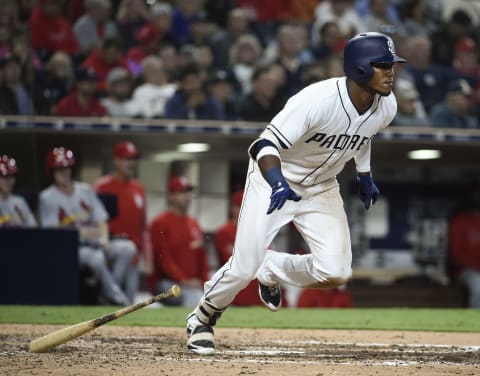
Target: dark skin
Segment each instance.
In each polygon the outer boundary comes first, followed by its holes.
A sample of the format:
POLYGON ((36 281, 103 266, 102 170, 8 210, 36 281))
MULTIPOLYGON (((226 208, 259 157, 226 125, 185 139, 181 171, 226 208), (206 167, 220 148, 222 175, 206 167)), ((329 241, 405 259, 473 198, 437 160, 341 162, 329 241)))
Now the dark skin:
MULTIPOLYGON (((375 94, 379 94, 382 96, 388 96, 391 92, 393 88, 394 67, 395 63, 384 63, 377 66, 373 66, 374 73, 372 78, 366 83, 362 84, 347 78, 347 86, 349 95, 352 102, 359 114, 362 114, 368 110, 374 101, 375 94)), ((273 155, 265 155, 257 161, 263 176, 265 177, 266 172, 275 167, 280 168, 281 166, 281 162, 279 158, 273 155)), ((358 175, 369 175, 369 172, 362 172, 358 175)))

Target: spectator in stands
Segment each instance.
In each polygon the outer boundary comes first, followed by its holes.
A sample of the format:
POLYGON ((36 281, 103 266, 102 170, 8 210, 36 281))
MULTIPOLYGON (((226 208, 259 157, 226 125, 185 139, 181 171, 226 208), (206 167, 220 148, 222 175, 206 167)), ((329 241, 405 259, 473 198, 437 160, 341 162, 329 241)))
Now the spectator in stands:
POLYGON ((448 88, 446 96, 444 101, 434 106, 431 112, 430 117, 432 125, 436 127, 465 128, 478 128, 478 120, 472 114, 472 110, 471 99, 473 92, 472 88, 465 79, 457 79, 450 82, 448 88))
POLYGON ((39 54, 43 60, 47 60, 51 53, 60 51, 70 54, 78 54, 80 50, 74 33, 70 24, 61 14, 61 10, 62 0, 38 0, 37 5, 33 7, 30 19, 31 41, 32 46, 39 54))
POLYGON ((311 48, 311 52, 314 58, 318 60, 323 60, 329 57, 334 54, 339 55, 343 54, 343 49, 345 42, 345 40, 342 35, 337 24, 334 22, 328 21, 330 22, 325 22, 319 30, 320 36, 321 36, 319 42, 311 48))
POLYGON ((4 25, 9 31, 15 31, 19 27, 23 20, 21 18, 21 11, 24 10, 26 4, 19 4, 18 0, 4 0, 0 2, 0 25, 4 25))
MULTIPOLYGON (((216 231, 214 238, 215 249, 217 253, 218 261, 218 265, 224 265, 228 260, 232 254, 235 240, 238 216, 239 214, 243 196, 243 190, 234 193, 231 198, 230 205, 230 219, 216 231)), ((252 280, 250 284, 237 295, 232 303, 234 305, 240 306, 261 305, 257 290, 258 290, 258 284, 256 280, 252 280)))
POLYGON ((182 70, 180 74, 178 91, 167 101, 165 108, 165 117, 175 119, 201 119, 220 120, 226 117, 219 102, 203 88, 204 82, 200 70, 196 65, 189 65, 182 70))
POLYGON ((214 54, 214 63, 216 68, 224 70, 228 68, 229 62, 229 51, 231 46, 235 44, 240 37, 250 32, 250 27, 248 15, 246 10, 241 8, 234 8, 229 13, 226 29, 220 28, 214 33, 210 39, 210 44, 212 47, 214 54))
POLYGON ((36 226, 36 220, 27 203, 23 197, 12 193, 15 185, 18 168, 15 159, 6 155, 2 155, 0 158, 0 227, 24 226, 28 227, 32 227, 36 226))
POLYGON ((110 0, 86 0, 84 1, 86 13, 76 21, 73 27, 75 35, 80 47, 81 52, 85 55, 89 54, 92 50, 100 47, 105 39, 118 38, 118 31, 115 24, 110 18, 110 12, 111 4, 110 0))
POLYGON ((173 9, 170 4, 166 3, 154 3, 150 9, 151 22, 156 28, 159 31, 161 44, 166 44, 164 43, 173 44, 174 42, 174 38, 171 32, 172 18, 173 9))
POLYGON ((208 83, 208 88, 209 92, 218 102, 220 104, 225 115, 225 120, 235 120, 238 118, 238 114, 237 101, 234 95, 233 86, 229 80, 226 71, 216 71, 209 76, 208 83))
POLYGON ((136 117, 138 109, 131 97, 131 78, 129 73, 125 68, 117 67, 110 71, 107 77, 107 96, 101 100, 101 103, 106 110, 109 116, 118 117, 136 117))
POLYGON ((42 62, 36 53, 32 48, 30 42, 30 35, 28 31, 19 29, 10 39, 9 52, 19 60, 21 72, 22 80, 26 85, 30 86, 35 85, 35 73, 40 72, 44 68, 42 62))
POLYGON ((137 163, 140 154, 134 143, 127 141, 123 141, 116 144, 113 149, 113 172, 100 178, 94 185, 96 192, 104 197, 113 198, 112 208, 110 208, 116 215, 109 219, 108 226, 112 238, 125 238, 135 243, 136 256, 133 264, 128 267, 125 288, 127 296, 132 300, 137 292, 139 283, 138 269, 136 265, 142 264, 142 272, 150 274, 152 266, 152 256, 146 240, 146 199, 143 185, 135 179, 137 163))
POLYGON ((201 10, 194 15, 190 20, 190 28, 189 36, 184 43, 189 43, 195 45, 200 45, 207 44, 210 37, 212 33, 212 27, 208 19, 205 11, 201 10))
POLYGON ((433 63, 450 66, 452 65, 454 56, 454 45, 462 38, 468 36, 471 31, 472 25, 472 21, 469 15, 463 10, 459 9, 453 12, 447 24, 439 27, 437 31, 430 36, 430 38, 432 45, 432 55, 431 59, 433 63))
POLYGON ((119 29, 119 39, 122 40, 123 47, 126 51, 135 45, 135 36, 140 29, 149 22, 150 15, 147 7, 145 1, 141 0, 121 0, 116 16, 118 31, 119 29))
POLYGON ((407 45, 407 56, 408 62, 406 70, 412 78, 419 93, 423 104, 428 114, 434 105, 441 102, 447 89, 448 84, 456 75, 452 67, 443 66, 438 64, 432 64, 431 57, 431 51, 432 45, 430 41, 427 37, 419 35, 408 40, 407 45))
POLYGON ((476 83, 480 85, 480 74, 479 55, 477 51, 477 45, 475 41, 471 38, 467 37, 463 37, 455 44, 454 51, 453 65, 456 70, 467 77, 471 78, 473 82, 477 81, 476 83))
POLYGON ((142 61, 143 71, 144 83, 136 88, 133 94, 133 98, 136 112, 139 116, 146 118, 156 118, 163 117, 165 113, 166 102, 174 95, 177 85, 168 83, 168 80, 164 70, 162 61, 159 57, 151 55, 142 61))
POLYGON ((207 280, 208 274, 207 251, 203 232, 196 220, 187 214, 192 197, 191 192, 193 187, 185 177, 172 175, 168 183, 168 210, 154 218, 150 227, 150 235, 152 242, 155 269, 154 292, 159 292, 165 290, 173 284, 179 284, 182 290, 182 296, 170 303, 191 307, 195 306, 203 291, 203 283, 207 280))
POLYGON ((480 122, 480 109, 478 105, 480 102, 480 72, 479 55, 477 49, 477 43, 471 38, 466 37, 462 38, 455 44, 455 48, 453 64, 455 70, 470 83, 474 91, 471 101, 477 117, 480 122))
POLYGON ((305 64, 300 78, 303 86, 307 86, 314 83, 326 79, 326 73, 325 64, 315 61, 310 63, 305 64))
POLYGON ((155 25, 149 23, 142 27, 136 34, 136 40, 137 44, 128 50, 127 55, 127 62, 129 69, 134 76, 142 74, 142 62, 147 56, 156 54, 159 48, 161 36, 160 32, 155 25))
POLYGON ((333 55, 324 62, 325 70, 325 75, 327 78, 340 77, 344 75, 343 66, 343 58, 339 57, 340 56, 333 55))
POLYGON ((38 114, 43 115, 50 115, 52 114, 57 103, 70 92, 74 78, 71 58, 65 52, 56 52, 51 57, 47 63, 44 71, 38 72, 36 78, 36 83, 39 94, 35 99, 37 111, 38 114))
POLYGON ((9 53, 0 60, 0 69, 3 80, 0 84, 0 114, 23 115, 34 115, 34 110, 33 101, 29 90, 22 81, 20 62, 17 57, 9 53))
POLYGON ((201 73, 203 81, 206 82, 208 79, 215 71, 213 63, 213 53, 210 46, 205 44, 195 46, 195 62, 199 69, 201 73))
POLYGON ((103 42, 101 47, 92 51, 87 58, 82 64, 82 67, 93 69, 97 76, 98 80, 97 85, 97 89, 101 92, 106 89, 106 79, 109 72, 116 67, 121 67, 128 69, 127 63, 122 54, 120 41, 116 39, 105 39, 103 42))
POLYGON ((406 35, 405 30, 403 25, 398 18, 392 17, 388 10, 389 10, 390 2, 387 0, 370 0, 369 3, 370 12, 365 18, 365 22, 366 28, 370 31, 375 31, 383 33, 388 34, 394 37, 406 35))
POLYGON ((196 64, 196 60, 197 56, 196 55, 197 51, 195 46, 191 44, 183 44, 178 51, 177 60, 177 64, 176 71, 177 69, 176 77, 177 81, 179 78, 180 72, 186 67, 193 64, 196 64))
POLYGON ((75 89, 67 96, 62 99, 54 109, 54 114, 62 116, 102 116, 106 115, 106 110, 95 96, 97 81, 97 77, 95 73, 92 69, 79 68, 76 72, 75 77, 75 89))
POLYGON ((135 245, 127 239, 110 239, 107 225, 108 215, 104 207, 91 187, 85 183, 74 181, 72 171, 75 164, 74 154, 71 150, 61 147, 56 147, 48 153, 46 168, 53 183, 39 194, 39 209, 40 221, 43 227, 77 228, 79 235, 79 262, 80 266, 89 268, 101 283, 102 297, 104 303, 119 305, 128 305, 132 303, 121 288, 125 281, 125 277, 135 255, 135 245), (112 264, 112 272, 109 268, 108 264, 112 264))
POLYGON ((250 34, 246 34, 239 37, 235 43, 231 46, 229 54, 230 63, 229 74, 232 78, 236 95, 240 96, 249 94, 251 90, 251 79, 254 72, 255 68, 259 61, 262 54, 262 48, 260 43, 256 37, 250 34))
POLYGON ((239 113, 240 118, 246 121, 270 121, 273 117, 281 108, 281 103, 278 102, 277 93, 278 82, 272 77, 269 66, 263 66, 256 69, 252 77, 252 89, 251 93, 241 99, 239 113))
POLYGON ((172 18, 172 25, 171 29, 172 35, 175 39, 176 44, 181 45, 188 41, 191 36, 191 21, 197 17, 203 12, 202 7, 202 2, 199 0, 175 0, 175 7, 172 18))
POLYGON ((429 7, 428 0, 405 0, 400 6, 400 10, 403 21, 403 25, 405 30, 405 34, 411 37, 419 35, 427 36, 436 30, 437 24, 435 19, 432 15, 432 11, 429 7))
POLYGON ((338 25, 341 36, 347 40, 359 33, 367 31, 364 21, 360 18, 353 7, 354 1, 352 0, 323 0, 317 7, 315 13, 315 22, 312 28, 312 45, 314 46, 319 44, 321 35, 319 31, 326 22, 333 22, 338 25))
POLYGON ((462 204, 458 212, 450 218, 448 235, 451 266, 453 270, 454 277, 464 284, 468 290, 468 305, 472 308, 480 308, 480 202, 480 187, 478 183, 470 186, 463 198, 462 204))
POLYGON ((11 31, 7 25, 4 25, 0 24, 0 59, 4 57, 6 54, 10 52, 10 45, 11 31))
POLYGON ((278 43, 274 42, 265 50, 265 61, 282 65, 285 70, 287 77, 286 83, 282 89, 284 97, 289 97, 298 92, 302 87, 300 77, 303 64, 313 60, 309 50, 305 55, 305 39, 306 35, 304 32, 303 26, 286 24, 281 26, 278 31, 277 36, 278 43))
POLYGON ((400 79, 395 82, 394 92, 397 100, 397 112, 392 122, 393 125, 398 126, 429 126, 429 119, 421 101, 420 101, 418 92, 412 82, 400 79))
POLYGON ((163 44, 159 50, 158 55, 162 61, 165 74, 167 78, 168 83, 176 82, 176 77, 178 66, 178 58, 177 51, 174 45, 170 44, 163 44))

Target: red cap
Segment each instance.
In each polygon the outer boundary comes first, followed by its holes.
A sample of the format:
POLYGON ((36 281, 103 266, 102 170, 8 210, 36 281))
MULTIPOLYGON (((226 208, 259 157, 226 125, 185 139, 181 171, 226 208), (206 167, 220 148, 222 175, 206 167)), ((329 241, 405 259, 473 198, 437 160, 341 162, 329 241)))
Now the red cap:
POLYGON ((232 206, 241 206, 242 201, 244 192, 243 190, 239 190, 232 194, 232 197, 231 202, 232 206))
POLYGON ((169 194, 170 193, 183 192, 188 191, 192 191, 193 187, 190 183, 186 177, 182 176, 172 175, 169 180, 168 187, 169 194))
POLYGON ((15 159, 11 158, 6 155, 2 155, 1 157, 0 155, 0 176, 12 176, 17 174, 18 170, 17 165, 15 159))
POLYGON ((113 153, 114 157, 121 158, 135 158, 139 156, 139 153, 136 147, 133 143, 128 141, 124 141, 119 143, 114 146, 113 153))
POLYGON ((160 38, 160 32, 156 26, 152 24, 147 24, 144 26, 136 33, 135 38, 138 44, 139 43, 144 44, 158 41, 160 38))
POLYGON ((471 52, 475 50, 476 46, 475 41, 472 39, 468 37, 462 37, 455 45, 455 49, 456 51, 467 52, 471 52))

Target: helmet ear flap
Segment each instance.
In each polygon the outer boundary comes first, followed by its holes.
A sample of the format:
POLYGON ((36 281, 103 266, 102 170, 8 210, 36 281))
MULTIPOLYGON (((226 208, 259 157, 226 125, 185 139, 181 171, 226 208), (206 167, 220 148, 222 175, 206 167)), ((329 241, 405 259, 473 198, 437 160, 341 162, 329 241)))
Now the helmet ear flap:
POLYGON ((368 82, 369 81, 371 77, 373 72, 370 72, 366 67, 359 65, 355 65, 353 68, 355 72, 353 76, 354 80, 360 83, 368 82))
POLYGON ((366 70, 362 67, 357 65, 353 68, 355 69, 357 74, 360 76, 365 76, 366 74, 366 70))

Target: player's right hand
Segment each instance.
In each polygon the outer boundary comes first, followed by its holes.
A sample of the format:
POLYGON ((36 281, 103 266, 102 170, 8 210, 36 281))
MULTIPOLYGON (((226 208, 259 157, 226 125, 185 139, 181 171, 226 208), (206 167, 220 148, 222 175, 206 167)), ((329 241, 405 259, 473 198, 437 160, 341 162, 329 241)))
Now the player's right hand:
POLYGON ((270 203, 269 207, 267 211, 267 215, 271 214, 275 209, 280 210, 288 199, 297 202, 301 200, 301 196, 298 195, 293 191, 285 180, 281 180, 277 182, 272 186, 272 193, 270 197, 270 203))

